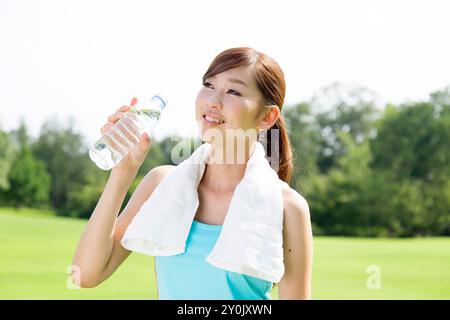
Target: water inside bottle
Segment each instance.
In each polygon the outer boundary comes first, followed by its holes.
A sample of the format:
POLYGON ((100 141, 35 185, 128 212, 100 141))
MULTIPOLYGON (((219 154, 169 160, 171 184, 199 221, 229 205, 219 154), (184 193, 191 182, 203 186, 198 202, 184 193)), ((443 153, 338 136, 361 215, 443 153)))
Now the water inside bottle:
MULTIPOLYGON (((104 170, 109 170, 119 163, 126 155, 129 151, 130 147, 136 143, 135 141, 131 141, 120 132, 120 130, 115 130, 115 134, 125 141, 125 144, 115 141, 117 147, 115 148, 109 145, 106 135, 99 139, 90 150, 89 153, 90 158, 95 162, 98 167, 104 170)), ((157 125, 161 115, 161 111, 157 109, 145 108, 139 109, 133 108, 129 111, 133 113, 138 117, 131 116, 131 118, 136 126, 135 129, 139 129, 139 137, 145 130, 148 134, 152 128, 157 125)), ((115 127, 120 125, 126 129, 130 133, 129 126, 124 124, 121 119, 114 125, 115 127)), ((116 128, 111 127, 110 129, 114 130, 116 128)))
POLYGON ((123 158, 117 152, 107 145, 104 137, 99 139, 89 151, 89 156, 95 163, 98 167, 104 170, 108 170, 115 166, 123 158))
POLYGON ((143 108, 141 109, 133 109, 133 108, 129 111, 134 112, 139 114, 141 113, 153 119, 155 119, 158 121, 161 115, 161 114, 160 110, 156 109, 143 108))

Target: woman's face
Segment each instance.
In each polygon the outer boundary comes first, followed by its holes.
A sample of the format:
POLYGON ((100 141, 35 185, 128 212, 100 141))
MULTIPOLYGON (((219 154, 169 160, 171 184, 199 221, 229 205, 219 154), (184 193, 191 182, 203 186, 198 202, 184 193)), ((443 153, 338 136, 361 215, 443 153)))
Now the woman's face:
POLYGON ((196 98, 196 120, 199 127, 201 137, 203 141, 211 142, 211 137, 221 135, 224 142, 228 140, 226 138, 227 132, 234 134, 243 131, 249 133, 254 131, 255 135, 258 133, 258 126, 260 122, 262 107, 262 97, 255 83, 248 66, 243 66, 228 70, 206 79, 196 98), (219 123, 212 123, 208 121, 208 116, 222 121, 219 123))

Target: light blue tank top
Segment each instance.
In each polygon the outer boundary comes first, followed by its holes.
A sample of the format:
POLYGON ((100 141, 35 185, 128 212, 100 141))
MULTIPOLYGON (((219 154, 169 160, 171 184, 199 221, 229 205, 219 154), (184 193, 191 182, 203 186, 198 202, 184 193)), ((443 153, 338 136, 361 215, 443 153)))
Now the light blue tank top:
POLYGON ((186 244, 186 250, 184 253, 172 256, 155 256, 155 266, 159 300, 166 300, 170 299, 177 300, 271 300, 270 292, 272 288, 272 282, 238 273, 216 268, 206 261, 207 255, 211 252, 222 229, 222 225, 212 225, 193 220, 186 244))

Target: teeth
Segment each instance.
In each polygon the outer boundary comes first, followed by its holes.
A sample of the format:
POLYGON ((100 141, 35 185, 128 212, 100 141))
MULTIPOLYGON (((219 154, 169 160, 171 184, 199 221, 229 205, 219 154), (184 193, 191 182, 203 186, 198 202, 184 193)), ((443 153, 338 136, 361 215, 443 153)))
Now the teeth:
POLYGON ((212 118, 208 116, 205 116, 205 119, 209 122, 219 123, 223 123, 224 121, 212 118))

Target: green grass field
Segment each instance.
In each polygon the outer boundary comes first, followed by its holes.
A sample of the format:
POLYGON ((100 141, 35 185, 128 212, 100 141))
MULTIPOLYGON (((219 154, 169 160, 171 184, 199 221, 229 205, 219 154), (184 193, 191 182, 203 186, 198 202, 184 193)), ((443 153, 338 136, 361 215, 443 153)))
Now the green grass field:
MULTIPOLYGON (((53 216, 51 212, 45 212, 29 209, 17 212, 11 209, 0 209, 0 299, 158 299, 153 264, 153 257, 133 253, 112 276, 96 288, 84 289, 69 289, 67 285, 69 267, 77 244, 87 221, 53 216)), ((313 299, 450 299, 450 238, 387 239, 350 238, 334 237, 314 237, 313 287, 312 292, 313 299), (369 289, 367 283, 369 277, 375 277, 367 272, 369 266, 375 266, 379 272, 380 287, 369 289)), ((272 292, 272 299, 279 299, 276 287, 272 292)))

